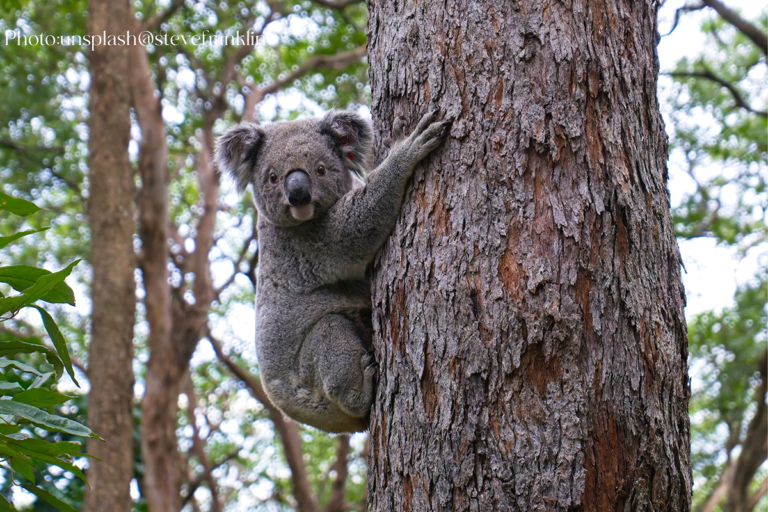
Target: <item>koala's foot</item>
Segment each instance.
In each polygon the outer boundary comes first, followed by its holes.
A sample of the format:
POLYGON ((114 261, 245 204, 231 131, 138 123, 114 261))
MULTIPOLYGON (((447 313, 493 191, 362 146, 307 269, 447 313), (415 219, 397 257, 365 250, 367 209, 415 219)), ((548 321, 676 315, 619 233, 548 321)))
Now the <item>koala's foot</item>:
POLYGON ((417 163, 438 147, 445 139, 449 134, 452 121, 435 122, 438 111, 437 109, 424 115, 408 138, 404 140, 405 119, 399 116, 394 120, 392 131, 394 136, 399 140, 397 150, 406 156, 414 166, 417 163))
POLYGON ((318 377, 328 398, 347 414, 355 418, 367 418, 374 398, 375 382, 378 372, 378 366, 375 361, 373 353, 364 351, 363 344, 357 334, 353 323, 344 316, 333 314, 325 317, 318 323, 312 334, 313 342, 315 346, 318 377))

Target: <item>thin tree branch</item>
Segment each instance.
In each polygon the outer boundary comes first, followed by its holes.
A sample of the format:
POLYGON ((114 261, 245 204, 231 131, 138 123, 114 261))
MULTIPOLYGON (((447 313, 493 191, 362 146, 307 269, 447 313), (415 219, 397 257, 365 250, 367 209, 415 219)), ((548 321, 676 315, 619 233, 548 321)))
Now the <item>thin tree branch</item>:
POLYGON ((149 31, 154 32, 174 14, 177 10, 183 6, 185 0, 172 0, 171 5, 163 11, 156 14, 144 22, 141 27, 143 31, 149 31))
POLYGON ((77 358, 74 355, 70 354, 70 359, 72 363, 73 366, 77 368, 87 377, 88 377, 88 370, 84 363, 83 363, 77 358))
POLYGON ((755 391, 755 399, 757 403, 757 408, 754 416, 750 422, 742 446, 741 452, 735 463, 735 470, 732 487, 729 491, 725 510, 742 510, 748 500, 749 487, 758 469, 768 457, 768 407, 765 402, 768 391, 768 380, 766 376, 766 365, 768 365, 768 355, 763 357, 760 365, 761 381, 755 391))
POLYGON ((732 463, 728 463, 720 476, 717 486, 713 489, 703 504, 695 512, 712 512, 717 508, 728 492, 732 484, 734 471, 734 466, 732 463))
MULTIPOLYGON (((187 485, 187 490, 186 495, 183 499, 182 503, 182 507, 186 505, 191 499, 195 492, 202 484, 206 478, 206 473, 200 473, 192 480, 187 485)), ((239 448, 227 454, 223 459, 211 465, 211 471, 234 459, 238 456, 240 450, 239 448)), ((226 504, 227 500, 221 500, 226 504)))
POLYGON ((223 351, 221 345, 213 336, 209 328, 207 328, 207 336, 219 360, 239 379, 248 387, 252 394, 267 410, 282 441, 287 462, 291 470, 294 496, 302 512, 317 512, 317 503, 310 484, 303 458, 301 447, 301 440, 297 424, 291 420, 286 418, 283 414, 269 399, 258 379, 240 367, 229 357, 223 351))
POLYGON ((254 226, 252 234, 243 246, 236 261, 233 261, 234 269, 233 273, 227 280, 227 281, 214 291, 214 295, 215 299, 218 299, 223 291, 234 282, 235 278, 240 272, 239 267, 246 255, 252 241, 257 240, 258 234, 254 226))
MULTIPOLYGON (((191 453, 197 457, 203 467, 203 470, 200 476, 206 481, 211 495, 211 512, 221 512, 221 504, 218 493, 216 481, 212 474, 213 468, 205 452, 204 442, 199 435, 199 430, 196 423, 196 410, 198 406, 197 398, 194 389, 194 385, 191 378, 191 373, 187 371, 187 376, 184 391, 188 398, 187 415, 188 423, 192 428, 193 431, 191 453)), ((188 492, 188 496, 192 496, 194 492, 188 492)))
POLYGON ((50 153, 65 153, 65 148, 58 146, 53 146, 27 145, 21 144, 11 139, 0 139, 0 146, 22 153, 28 153, 34 151, 40 151, 50 153))
POLYGON ((764 54, 768 55, 768 36, 756 26, 745 20, 737 13, 727 7, 718 0, 702 0, 703 4, 713 9, 726 21, 732 25, 758 46, 758 47, 764 54))
POLYGON ((757 506, 760 501, 768 492, 768 477, 764 478, 757 490, 748 498, 746 506, 745 511, 750 512, 757 506))
POLYGON ((333 483, 330 497, 326 507, 326 512, 343 512, 346 510, 344 497, 345 493, 345 484, 347 479, 348 469, 348 459, 350 448, 348 434, 338 436, 338 442, 336 459, 330 469, 336 473, 333 483))
POLYGON ((76 183, 68 178, 67 178, 60 173, 56 171, 52 168, 49 169, 52 175, 57 179, 61 181, 71 189, 78 195, 81 200, 85 199, 81 187, 76 183))
POLYGON ((311 0, 316 4, 326 7, 334 9, 343 9, 351 5, 355 4, 364 3, 360 0, 311 0))
POLYGON ((300 65, 293 71, 269 84, 250 93, 246 98, 246 103, 243 118, 247 121, 252 121, 254 118, 256 105, 262 101, 266 95, 277 92, 295 80, 302 77, 312 71, 323 69, 342 69, 357 61, 366 55, 367 51, 365 46, 361 46, 351 50, 332 55, 315 55, 300 65))
POLYGON ((677 9, 675 13, 673 24, 670 30, 665 34, 660 37, 665 37, 670 35, 674 31, 678 25, 681 15, 685 13, 702 9, 706 6, 704 4, 692 5, 694 6, 685 5, 677 9))
POLYGON ((719 77, 706 68, 704 71, 696 72, 679 72, 661 73, 661 74, 677 78, 700 78, 712 81, 727 89, 731 94, 734 99, 736 106, 763 117, 768 117, 768 112, 754 109, 746 103, 738 90, 730 83, 719 77))

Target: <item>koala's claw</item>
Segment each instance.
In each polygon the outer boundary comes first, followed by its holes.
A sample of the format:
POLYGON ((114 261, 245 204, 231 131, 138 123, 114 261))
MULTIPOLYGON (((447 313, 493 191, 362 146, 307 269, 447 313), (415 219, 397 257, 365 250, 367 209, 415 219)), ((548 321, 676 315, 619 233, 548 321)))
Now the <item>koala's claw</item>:
POLYGON ((440 138, 445 138, 449 135, 453 120, 449 120, 441 123, 440 124, 442 128, 441 135, 440 133, 440 138))
POLYGON ((372 366, 374 366, 378 367, 378 365, 375 360, 375 356, 373 351, 369 351, 365 353, 364 353, 362 357, 362 362, 364 367, 368 368, 372 366))
POLYGON ((436 109, 428 113, 423 116, 414 130, 412 134, 417 135, 423 133, 434 121, 439 111, 440 110, 436 109))
POLYGON ((378 372, 379 367, 378 363, 376 363, 373 351, 369 351, 362 356, 362 364, 364 368, 363 371, 366 379, 376 379, 378 372))

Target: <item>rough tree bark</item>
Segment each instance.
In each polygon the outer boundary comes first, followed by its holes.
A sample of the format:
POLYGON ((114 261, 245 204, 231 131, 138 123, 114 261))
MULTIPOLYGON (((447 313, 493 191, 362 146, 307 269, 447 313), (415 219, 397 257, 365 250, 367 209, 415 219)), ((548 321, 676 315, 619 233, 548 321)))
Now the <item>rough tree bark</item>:
POLYGON ((387 138, 396 114, 415 121, 426 110, 439 106, 444 117, 455 119, 450 139, 417 170, 397 228, 383 250, 373 279, 375 344, 381 366, 377 398, 372 413, 368 495, 372 510, 689 511, 691 486, 687 369, 687 340, 679 255, 669 211, 666 162, 666 137, 657 102, 656 5, 648 0, 580 0, 557 3, 532 1, 380 2, 369 0, 369 61, 377 141, 387 138))
MULTIPOLYGON (((91 259, 93 274, 91 289, 92 308, 88 374, 90 384, 88 424, 107 442, 88 440, 88 452, 102 460, 91 459, 88 474, 90 487, 86 488, 85 511, 130 512, 132 507, 129 488, 133 473, 133 347, 132 343, 135 311, 133 189, 132 173, 127 151, 130 134, 130 95, 127 83, 129 60, 127 47, 100 45, 93 48, 89 55, 91 80, 89 110, 89 217, 91 228, 91 259)), ((89 4, 89 30, 90 34, 117 33, 122 29, 121 23, 129 14, 129 1, 92 0, 89 4)))

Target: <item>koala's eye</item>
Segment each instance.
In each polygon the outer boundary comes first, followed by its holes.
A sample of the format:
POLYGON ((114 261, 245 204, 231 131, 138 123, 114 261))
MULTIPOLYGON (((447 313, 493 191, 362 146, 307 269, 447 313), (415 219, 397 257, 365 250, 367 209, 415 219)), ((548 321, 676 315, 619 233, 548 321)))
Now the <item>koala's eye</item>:
POLYGON ((278 181, 277 176, 274 172, 272 173, 270 173, 269 179, 271 183, 275 183, 278 181))
POLYGON ((324 176, 326 173, 326 167, 322 164, 321 163, 317 169, 317 174, 320 176, 324 176))

